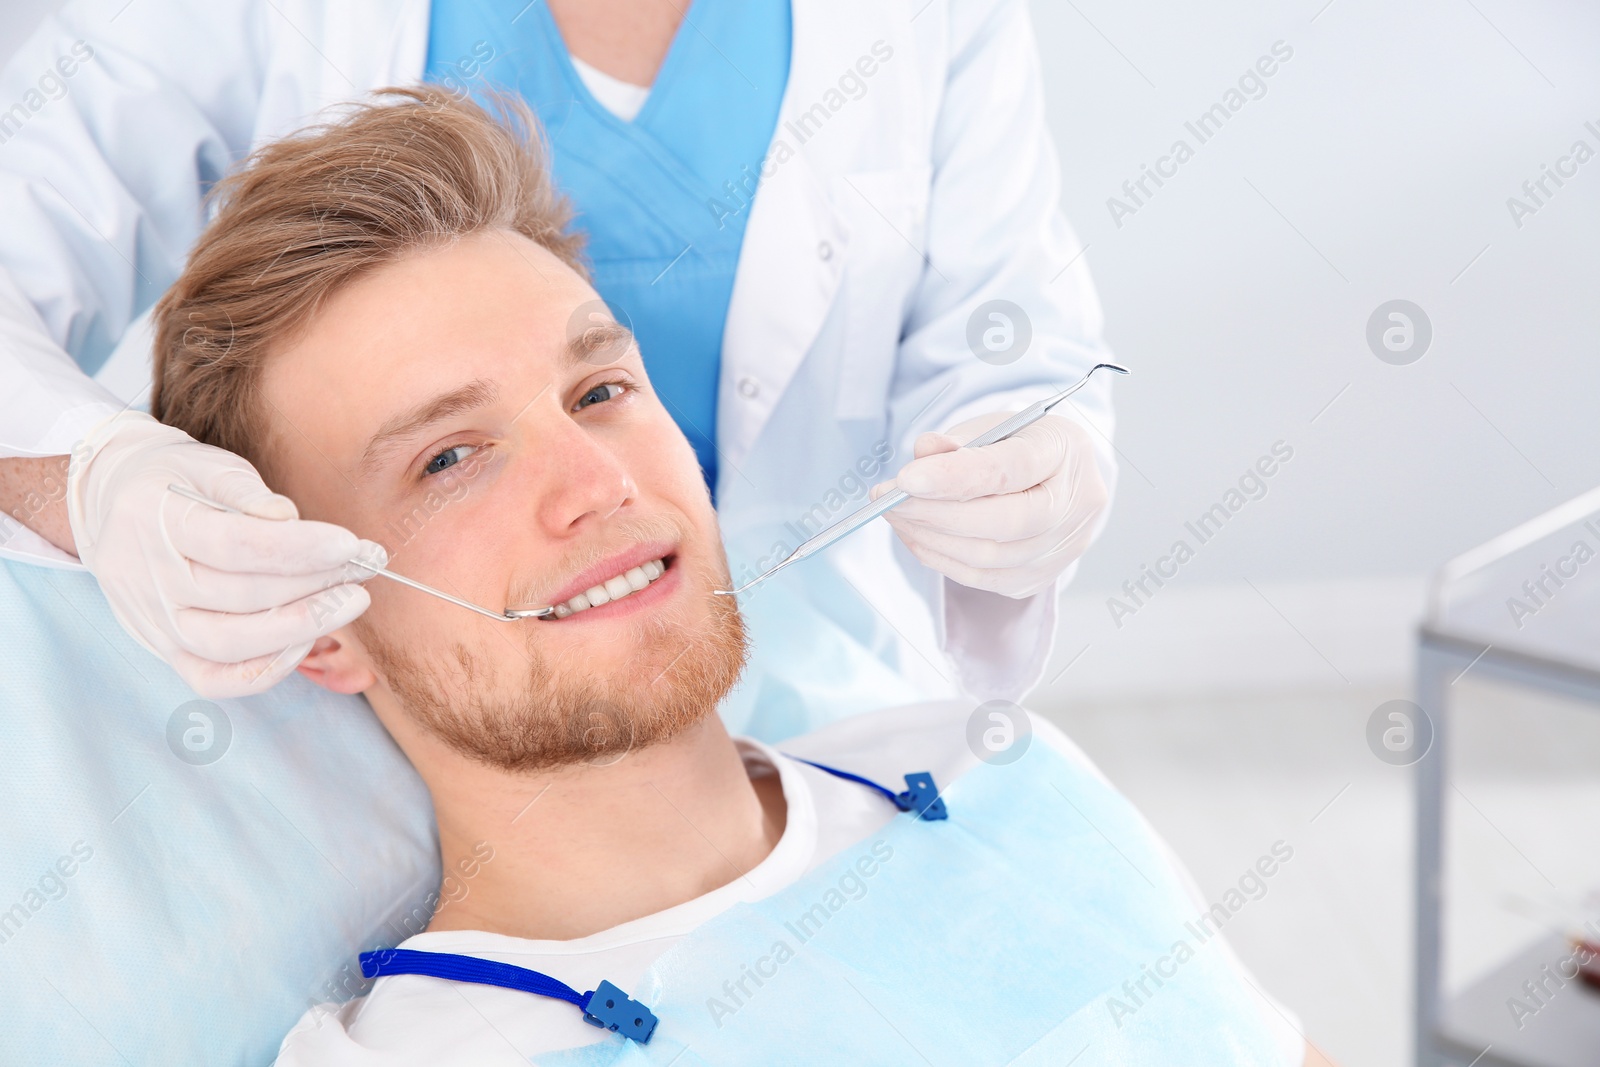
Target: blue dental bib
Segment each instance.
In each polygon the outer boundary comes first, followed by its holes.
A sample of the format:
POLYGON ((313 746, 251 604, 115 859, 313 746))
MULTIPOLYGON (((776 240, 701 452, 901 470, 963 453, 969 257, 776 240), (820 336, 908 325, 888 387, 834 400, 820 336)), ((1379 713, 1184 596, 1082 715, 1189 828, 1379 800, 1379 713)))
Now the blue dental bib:
POLYGON ((647 1045, 610 1037, 599 1043, 537 1058, 544 1065, 948 1064, 1200 1065, 1297 1067, 1301 1060, 1269 1026, 1269 1008, 1197 920, 1197 908, 1134 807, 1086 768, 1074 765, 1043 743, 1007 766, 979 764, 943 792, 950 818, 932 823, 902 814, 881 832, 830 859, 791 887, 758 903, 738 905, 698 928, 658 959, 630 992, 661 1020, 647 1045))

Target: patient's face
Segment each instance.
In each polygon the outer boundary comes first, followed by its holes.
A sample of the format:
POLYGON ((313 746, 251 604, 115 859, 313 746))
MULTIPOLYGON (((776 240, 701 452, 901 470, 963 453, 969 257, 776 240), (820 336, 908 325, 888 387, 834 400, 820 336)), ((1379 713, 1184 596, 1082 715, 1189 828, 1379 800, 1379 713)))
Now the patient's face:
POLYGON ((729 580, 713 510, 691 447, 650 388, 636 347, 622 328, 574 329, 574 322, 608 322, 591 287, 550 253, 519 235, 493 231, 386 265, 333 295, 302 335, 272 354, 261 383, 272 428, 267 445, 275 488, 295 499, 303 517, 339 523, 389 550, 389 569, 492 609, 563 604, 575 610, 559 620, 496 621, 379 577, 368 581, 371 609, 318 650, 307 673, 333 688, 365 692, 393 731, 399 713, 475 760, 520 770, 594 759, 662 738, 705 715, 733 684, 744 658, 743 632, 733 599, 711 595, 729 580))

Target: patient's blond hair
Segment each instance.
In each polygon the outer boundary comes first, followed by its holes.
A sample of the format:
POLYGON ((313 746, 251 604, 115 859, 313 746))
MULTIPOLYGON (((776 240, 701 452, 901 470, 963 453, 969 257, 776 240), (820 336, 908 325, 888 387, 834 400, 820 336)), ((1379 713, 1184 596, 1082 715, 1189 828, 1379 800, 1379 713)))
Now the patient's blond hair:
POLYGON ((156 306, 151 414, 201 441, 242 455, 271 480, 264 453, 269 421, 257 402, 256 388, 267 352, 305 327, 328 297, 364 273, 412 252, 485 230, 503 229, 523 234, 586 276, 579 254, 582 238, 566 231, 572 212, 551 182, 536 120, 520 99, 496 97, 494 117, 471 101, 432 87, 382 89, 376 102, 356 107, 337 123, 318 126, 260 148, 212 193, 219 211, 197 243, 184 273, 156 306))

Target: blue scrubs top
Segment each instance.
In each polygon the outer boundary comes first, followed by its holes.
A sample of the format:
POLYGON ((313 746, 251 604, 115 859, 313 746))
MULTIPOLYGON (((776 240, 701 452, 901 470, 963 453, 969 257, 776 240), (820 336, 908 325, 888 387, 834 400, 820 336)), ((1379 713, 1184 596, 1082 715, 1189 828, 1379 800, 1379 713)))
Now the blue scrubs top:
POLYGON ((620 120, 592 96, 574 67, 556 24, 544 0, 435 0, 431 14, 426 80, 479 93, 489 85, 515 91, 536 111, 550 141, 555 182, 576 207, 575 228, 585 233, 595 288, 620 322, 632 326, 652 385, 696 451, 709 486, 714 490, 718 467, 715 436, 721 343, 740 247, 764 156, 770 144, 789 70, 791 27, 788 0, 692 0, 639 115, 631 122, 620 120))

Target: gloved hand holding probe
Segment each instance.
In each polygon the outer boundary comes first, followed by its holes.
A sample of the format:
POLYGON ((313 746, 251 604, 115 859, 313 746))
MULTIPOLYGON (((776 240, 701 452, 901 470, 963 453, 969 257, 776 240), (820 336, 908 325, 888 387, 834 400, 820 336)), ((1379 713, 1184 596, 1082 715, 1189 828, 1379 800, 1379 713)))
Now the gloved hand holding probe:
POLYGON ((1085 552, 1105 515, 1110 495, 1095 463, 1093 446, 1083 425, 1066 418, 1048 414, 1002 441, 979 448, 963 448, 964 444, 1003 420, 1010 413, 996 413, 965 421, 944 433, 924 433, 915 442, 915 457, 891 481, 873 487, 873 498, 896 486, 912 496, 885 517, 918 560, 961 585, 1019 599, 1048 588, 1085 552))
POLYGON ((99 424, 79 446, 86 459, 72 463, 68 477, 67 508, 79 558, 96 577, 117 619, 143 646, 169 663, 198 694, 214 699, 263 692, 296 668, 318 638, 343 626, 366 611, 371 597, 359 583, 372 572, 347 566, 357 556, 383 566, 386 550, 338 525, 300 519, 291 499, 271 491, 248 460, 204 443, 141 412, 125 411, 99 424), (198 504, 168 490, 169 484, 180 484, 245 513, 231 514, 198 504))

